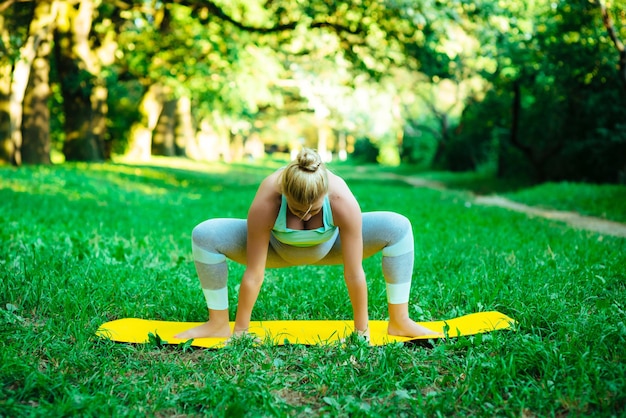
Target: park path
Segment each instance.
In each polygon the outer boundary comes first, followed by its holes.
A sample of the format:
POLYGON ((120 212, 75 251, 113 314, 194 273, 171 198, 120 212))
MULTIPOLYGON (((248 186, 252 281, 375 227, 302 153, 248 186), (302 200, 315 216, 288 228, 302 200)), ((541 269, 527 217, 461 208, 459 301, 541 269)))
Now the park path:
MULTIPOLYGON (((626 224, 595 217, 582 215, 575 212, 554 210, 531 206, 516 202, 497 195, 483 196, 473 195, 472 203, 475 204, 489 206, 495 206, 527 214, 529 216, 541 217, 546 219, 563 222, 573 228, 580 229, 617 237, 626 238, 626 224)), ((389 178, 400 180, 415 187, 424 187, 442 190, 447 188, 443 183, 417 178, 392 174, 389 178)))

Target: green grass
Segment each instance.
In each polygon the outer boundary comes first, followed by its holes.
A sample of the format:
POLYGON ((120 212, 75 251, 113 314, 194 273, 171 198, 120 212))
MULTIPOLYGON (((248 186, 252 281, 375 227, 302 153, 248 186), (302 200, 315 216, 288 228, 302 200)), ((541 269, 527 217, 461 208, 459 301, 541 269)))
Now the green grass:
MULTIPOLYGON (((552 210, 577 212, 583 215, 592 216, 622 223, 626 223, 626 185, 606 184, 599 185, 595 184, 562 182, 558 183, 551 182, 535 185, 523 180, 505 179, 499 179, 492 173, 488 171, 455 173, 451 172, 435 172, 421 171, 407 166, 381 168, 374 166, 360 167, 361 175, 391 174, 411 179, 423 181, 425 186, 431 185, 435 187, 450 189, 478 195, 486 195, 497 194, 517 202, 552 210)), ((350 166, 345 167, 340 165, 339 170, 349 176, 355 171, 350 166)))
POLYGON ((510 199, 523 203, 553 209, 578 212, 584 215, 594 216, 619 222, 626 223, 626 185, 598 185, 562 182, 564 183, 547 183, 515 192, 507 195, 510 199))
MULTIPOLYGON (((102 322, 128 316, 156 319, 204 321, 205 307, 193 267, 189 242, 192 228, 206 218, 221 216, 244 217, 260 179, 276 165, 195 165, 195 169, 105 164, 0 169, 0 416, 173 416, 283 416, 290 415, 389 416, 480 415, 516 416, 575 415, 600 416, 623 415, 626 407, 626 240, 570 229, 561 224, 492 207, 466 205, 467 192, 418 188, 377 177, 377 170, 352 171, 349 182, 364 210, 393 210, 407 215, 414 223, 416 258, 410 312, 416 320, 443 319, 483 310, 498 310, 518 320, 516 330, 437 342, 432 349, 399 345, 371 348, 356 340, 340 345, 316 347, 255 345, 244 340, 218 351, 166 346, 118 344, 96 338, 94 333, 102 322)), ((351 311, 340 267, 302 267, 269 271, 252 319, 350 318, 351 311)), ((379 256, 364 261, 370 292, 370 318, 385 319, 387 313, 379 256)), ((235 313, 237 287, 243 267, 230 264, 231 318, 235 313)), ((602 196, 604 189, 591 187, 585 194, 602 196)))

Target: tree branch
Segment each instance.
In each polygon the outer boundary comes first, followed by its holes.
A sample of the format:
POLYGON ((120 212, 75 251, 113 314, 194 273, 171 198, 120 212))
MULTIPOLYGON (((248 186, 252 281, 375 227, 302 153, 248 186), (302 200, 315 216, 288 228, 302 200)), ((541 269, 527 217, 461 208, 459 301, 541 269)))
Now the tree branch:
MULTIPOLYGON (((220 7, 212 1, 208 0, 201 1, 187 0, 173 0, 174 3, 188 7, 196 14, 198 19, 204 23, 212 16, 229 23, 243 31, 261 34, 269 34, 283 32, 293 30, 297 27, 299 21, 293 21, 272 26, 252 26, 241 22, 233 18, 229 15, 220 7), (206 18, 201 16, 207 14, 206 18)), ((329 28, 338 33, 346 33, 354 35, 362 35, 366 32, 359 23, 358 28, 354 29, 344 25, 325 20, 314 21, 310 24, 310 28, 329 28)))
POLYGON ((623 43, 619 38, 612 19, 609 13, 607 3, 606 5, 604 1, 600 0, 599 3, 602 15, 603 23, 606 29, 609 36, 616 48, 619 54, 619 59, 620 77, 622 80, 625 90, 626 88, 626 49, 623 43))
POLYGON ((16 0, 8 0, 0 4, 0 13, 4 13, 12 4, 16 2, 16 0))

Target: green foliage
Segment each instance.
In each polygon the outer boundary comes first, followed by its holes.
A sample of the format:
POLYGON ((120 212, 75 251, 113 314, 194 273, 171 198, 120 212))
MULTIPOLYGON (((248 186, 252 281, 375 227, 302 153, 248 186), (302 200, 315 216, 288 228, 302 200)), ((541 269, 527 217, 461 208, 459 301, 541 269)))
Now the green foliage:
POLYGON ((353 152, 350 157, 356 162, 361 163, 376 163, 379 153, 379 149, 367 138, 358 138, 355 143, 353 152))
POLYGON ((107 121, 106 140, 109 141, 112 147, 111 151, 116 154, 123 154, 127 146, 128 136, 133 123, 140 119, 139 107, 144 89, 138 82, 134 81, 121 82, 111 76, 108 81, 109 95, 107 99, 109 110, 107 121))
POLYGON ((7 6, 0 17, 0 29, 6 32, 6 36, 0 37, 0 63, 4 66, 8 61, 12 66, 20 57, 20 50, 28 38, 28 28, 35 8, 35 4, 30 2, 19 2, 11 7, 7 6))
POLYGON ((253 115, 258 115, 259 108, 276 104, 276 97, 268 88, 281 71, 274 52, 253 43, 249 36, 218 20, 202 23, 189 7, 174 5, 160 5, 148 14, 138 11, 127 11, 117 40, 119 47, 110 85, 109 108, 109 138, 113 139, 114 149, 119 152, 124 151, 130 127, 139 119, 138 109, 142 96, 151 84, 157 83, 163 87, 163 100, 184 97, 191 97, 194 120, 198 122, 218 112, 223 119, 232 122, 225 129, 236 131, 236 124, 242 120, 248 123, 253 115))
POLYGON ((455 133, 446 144, 441 163, 447 169, 454 171, 473 171, 481 166, 491 164, 497 166, 498 155, 499 151, 498 147, 501 142, 507 141, 508 132, 495 124, 494 119, 504 116, 502 114, 507 108, 508 103, 503 103, 502 99, 489 94, 481 103, 473 102, 468 104, 465 108, 455 133))
MULTIPOLYGON (((95 10, 89 41, 92 50, 84 63, 69 53, 59 72, 60 62, 52 62, 52 137, 55 149, 62 149, 63 131, 80 133, 78 127, 90 126, 89 115, 63 115, 62 104, 68 106, 79 95, 88 95, 96 83, 105 82, 109 90, 106 140, 114 151, 124 151, 129 129, 141 116, 137 110, 143 94, 154 83, 163 88, 161 102, 175 98, 190 98, 195 125, 211 122, 227 144, 229 133, 242 136, 262 132, 263 140, 279 147, 298 143, 314 114, 315 125, 334 130, 336 134, 368 138, 378 150, 377 161, 394 166, 401 160, 456 171, 495 167, 500 175, 559 180, 618 182, 625 180, 626 131, 623 121, 625 106, 618 50, 604 25, 599 2, 515 1, 375 1, 343 2, 316 0, 310 1, 207 1, 100 3, 95 10), (405 131, 404 148, 398 149, 398 132, 405 131), (90 74, 97 67, 102 74, 90 74)), ((6 2, 6 18, 0 24, 5 70, 15 61, 26 38, 32 3, 6 2)), ((618 40, 626 39, 626 28, 620 24, 624 1, 609 4, 618 40)), ((75 149, 72 159, 93 155, 75 149)), ((75 107, 89 107, 87 96, 75 107)), ((62 43, 58 25, 56 47, 62 43)))
MULTIPOLYGON (((492 90, 483 101, 472 105, 477 111, 465 113, 460 126, 464 129, 468 126, 483 126, 482 138, 495 138, 496 153, 481 153, 483 149, 479 129, 467 136, 463 133, 459 139, 467 150, 477 150, 480 162, 497 161, 500 166, 500 173, 511 176, 531 176, 538 180, 558 179, 617 182, 624 167, 623 155, 626 150, 622 120, 626 104, 623 99, 624 88, 617 69, 618 55, 613 45, 607 39, 599 7, 591 2, 557 3, 540 1, 520 10, 516 2, 500 2, 499 20, 491 19, 491 25, 498 24, 509 28, 506 37, 497 37, 495 42, 489 45, 483 42, 487 56, 492 56, 497 63, 497 70, 488 77, 492 83, 492 90), (513 126, 514 92, 518 87, 521 98, 521 106, 517 126, 513 126), (512 142, 514 128, 518 137, 518 143, 512 142)), ((493 36, 482 31, 481 36, 493 36)))
POLYGON ((412 135, 405 133, 403 137, 400 155, 402 162, 406 164, 422 166, 430 166, 435 145, 434 141, 427 141, 420 135, 412 135))
MULTIPOLYGON (((414 224, 416 256, 410 313, 417 320, 446 318, 476 311, 498 309, 518 320, 516 330, 438 342, 430 349, 399 345, 372 348, 357 340, 325 347, 273 347, 244 340, 218 351, 166 346, 155 344, 138 345, 118 344, 95 338, 94 332, 104 321, 125 317, 196 321, 205 320, 206 310, 193 267, 189 243, 192 226, 207 218, 219 216, 244 217, 258 184, 273 167, 257 166, 194 165, 200 172, 178 167, 77 164, 50 167, 0 168, 0 208, 3 212, 0 254, 0 414, 10 416, 59 415, 264 415, 452 416, 457 415, 619 415, 624 411, 626 382, 625 240, 569 229, 563 225, 494 208, 469 205, 467 192, 415 188, 384 179, 388 169, 341 166, 364 211, 395 210, 408 216, 414 224)), ((253 319, 351 318, 351 311, 340 267, 304 267, 268 271, 253 319)), ((364 261, 369 287, 371 319, 384 319, 387 311, 379 256, 364 261)), ((234 304, 242 267, 231 263, 229 285, 234 304)), ((589 185, 583 195, 621 197, 615 192, 589 185)), ((583 193, 575 187, 571 195, 583 193)))

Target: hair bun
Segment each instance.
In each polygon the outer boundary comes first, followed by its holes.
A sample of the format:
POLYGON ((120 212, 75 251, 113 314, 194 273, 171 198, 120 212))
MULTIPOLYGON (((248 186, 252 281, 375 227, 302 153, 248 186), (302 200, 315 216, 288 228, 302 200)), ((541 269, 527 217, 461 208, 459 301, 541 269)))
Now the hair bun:
POLYGON ((281 192, 288 200, 309 206, 328 193, 328 172, 319 154, 314 150, 307 148, 303 148, 298 154, 282 171, 280 177, 280 184, 281 192))
POLYGON ((297 161, 299 168, 306 171, 313 172, 317 171, 320 166, 322 162, 321 158, 319 154, 313 150, 308 148, 303 148, 299 153, 297 157, 297 161))

